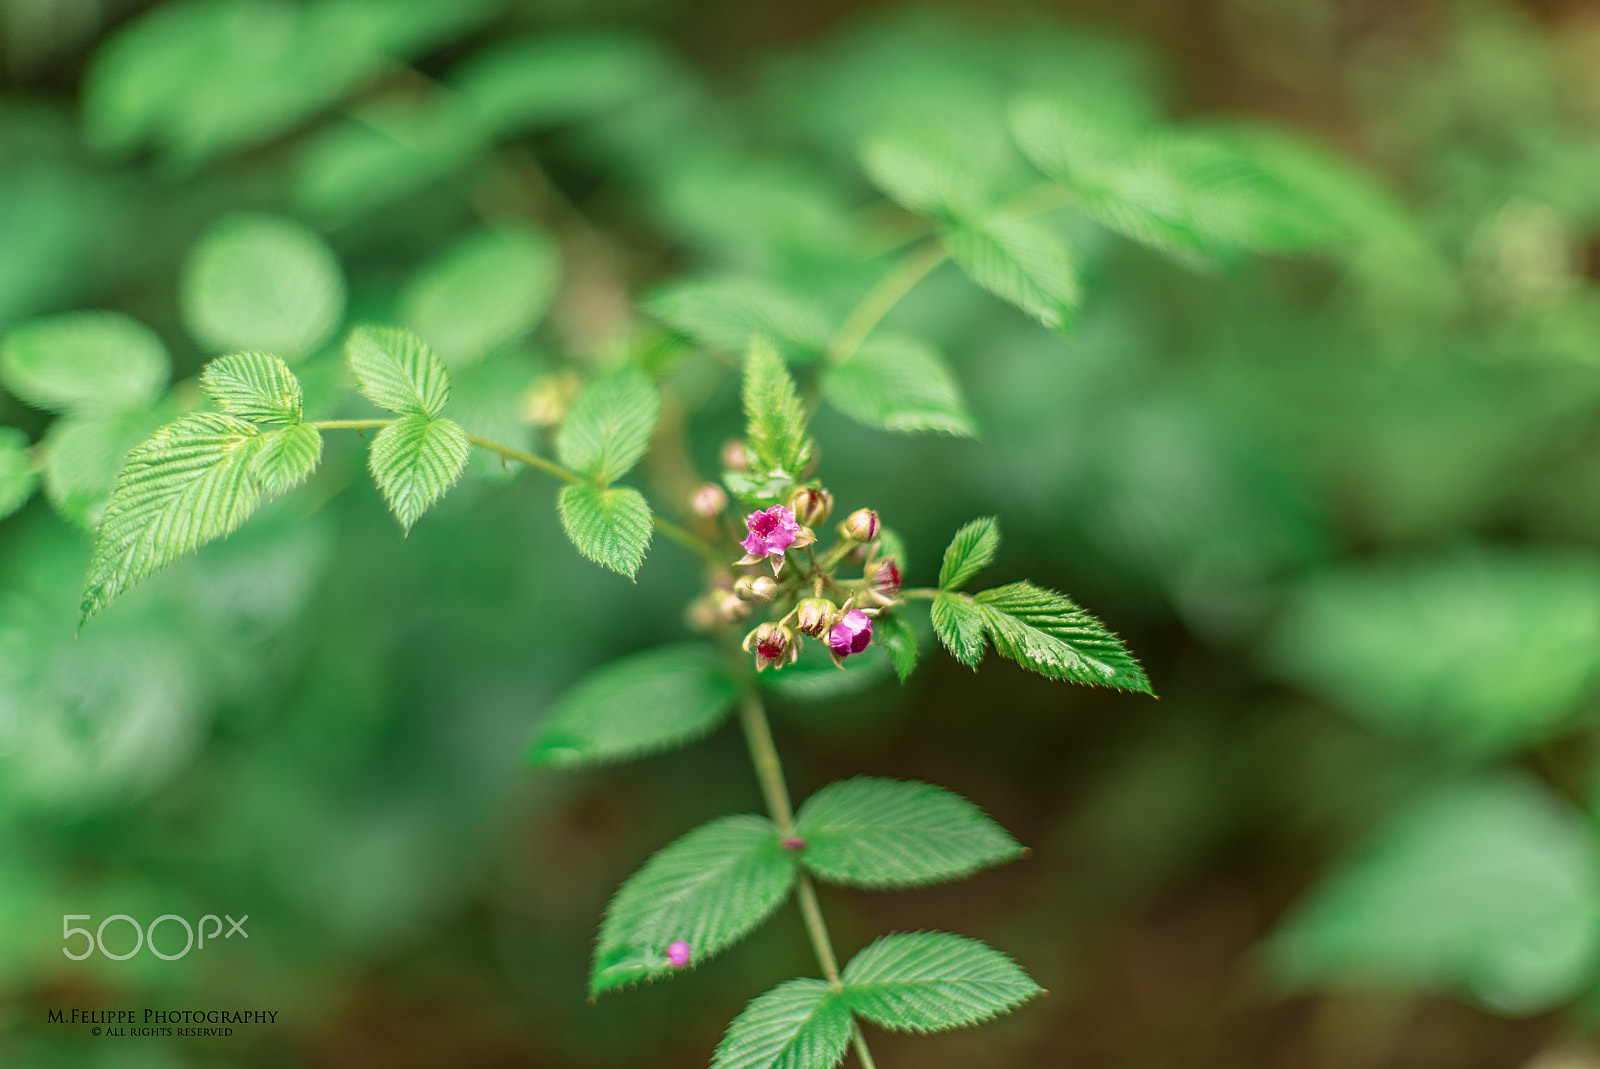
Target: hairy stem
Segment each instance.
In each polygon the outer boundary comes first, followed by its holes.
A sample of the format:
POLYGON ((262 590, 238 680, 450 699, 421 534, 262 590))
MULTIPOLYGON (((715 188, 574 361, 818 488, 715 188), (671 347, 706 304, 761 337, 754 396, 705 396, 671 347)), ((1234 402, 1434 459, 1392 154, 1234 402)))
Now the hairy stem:
POLYGON ((837 365, 849 359, 880 322, 910 290, 945 259, 947 254, 942 243, 936 237, 917 246, 879 281, 861 300, 846 319, 828 347, 827 363, 837 365))
MULTIPOLYGON (((793 808, 762 701, 753 681, 748 681, 744 691, 739 714, 754 769, 769 813, 785 838, 793 836, 793 808)), ((838 964, 813 884, 806 872, 800 871, 797 881, 797 897, 806 932, 825 978, 835 991, 843 991, 838 964)), ((855 1050, 864 1069, 876 1069, 863 1035, 854 1025, 852 1029, 855 1050)))

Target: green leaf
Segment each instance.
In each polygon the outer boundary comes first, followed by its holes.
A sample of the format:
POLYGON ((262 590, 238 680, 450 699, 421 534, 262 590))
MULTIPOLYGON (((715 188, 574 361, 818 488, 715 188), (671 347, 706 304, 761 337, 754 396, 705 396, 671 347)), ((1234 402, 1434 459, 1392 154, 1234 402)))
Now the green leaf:
POLYGON ((787 898, 798 868, 793 854, 782 847, 777 826, 762 816, 742 815, 720 818, 698 828, 658 852, 621 886, 609 905, 600 932, 590 983, 592 995, 676 971, 666 956, 670 944, 681 939, 689 944, 691 966, 710 959, 760 925, 787 898))
POLYGON ((572 484, 563 488, 558 499, 558 508, 564 528, 569 538, 584 557, 632 579, 642 564, 653 533, 651 511, 643 495, 633 488, 624 486, 601 488, 588 484, 572 484))
POLYGON ((630 759, 682 745, 712 732, 725 718, 738 693, 726 671, 723 656, 716 648, 700 642, 667 646, 623 658, 589 675, 560 698, 540 729, 527 757, 530 763, 550 767, 571 767, 630 759))
POLYGON ((731 1023, 715 1053, 711 1069, 832 1069, 841 1063, 855 1028, 843 999, 824 981, 799 977, 783 983, 752 1001, 731 1023))
POLYGON ((591 117, 636 98, 664 79, 667 63, 657 47, 647 40, 617 32, 573 31, 562 33, 543 33, 480 49, 450 78, 458 90, 475 108, 483 124, 501 135, 591 117))
POLYGON ((1068 598, 1025 581, 978 593, 974 598, 995 649, 1002 656, 1048 678, 1153 693, 1142 668, 1116 635, 1068 598))
POLYGON ((526 336, 546 315, 559 285, 561 272, 560 251, 547 234, 531 226, 521 225, 486 229, 463 239, 423 266, 408 282, 401 296, 402 320, 431 343, 449 367, 456 368, 481 360, 488 352, 526 336))
POLYGON ((77 312, 23 321, 10 327, 0 349, 0 383, 30 406, 57 412, 146 406, 162 395, 170 376, 170 358, 164 345, 157 336, 140 322, 114 312, 77 312))
POLYGON ((142 408, 136 409, 91 410, 63 415, 52 422, 43 439, 45 491, 53 506, 63 517, 92 530, 100 512, 113 490, 128 454, 162 424, 164 413, 142 408))
POLYGON ((877 616, 873 623, 873 641, 886 650, 900 682, 904 683, 913 672, 920 654, 918 640, 915 632, 900 613, 877 616))
POLYGON ((346 298, 345 280, 336 255, 316 233, 294 220, 269 215, 237 214, 218 223, 197 242, 186 263, 180 291, 185 326, 200 345, 210 351, 261 350, 292 360, 314 353, 332 337, 343 317, 346 298))
POLYGON ((632 469, 646 451, 660 412, 661 396, 653 381, 636 367, 625 366, 593 380, 575 401, 562 424, 556 443, 560 463, 600 483, 609 483, 632 469))
POLYGON ((221 411, 263 424, 298 424, 303 417, 303 397, 300 384, 288 366, 278 357, 254 352, 225 355, 208 363, 201 373, 200 384, 221 411))
POLYGON ((955 378, 938 355, 915 339, 896 336, 877 336, 866 341, 846 362, 828 369, 823 378, 824 397, 848 416, 866 425, 897 432, 934 431, 973 438, 977 431, 955 378))
POLYGON ((32 494, 38 478, 30 451, 30 443, 26 434, 16 428, 0 427, 0 519, 8 516, 24 505, 32 494))
POLYGON ((741 276, 683 282, 659 290, 645 303, 645 311, 708 350, 740 354, 747 351, 755 334, 772 339, 785 357, 799 361, 815 361, 826 349, 832 332, 826 315, 818 307, 792 296, 766 282, 741 276))
POLYGON ((470 451, 470 444, 463 429, 451 420, 410 413, 380 430, 369 448, 369 468, 391 511, 406 531, 458 481, 470 451))
POLYGON ((984 613, 971 600, 963 595, 941 593, 935 597, 931 609, 931 618, 936 634, 943 645, 957 660, 975 670, 983 656, 986 646, 984 613))
POLYGON ((897 203, 911 212, 949 222, 983 217, 994 198, 995 188, 994 177, 975 164, 971 154, 942 136, 919 137, 898 135, 869 139, 861 148, 861 161, 871 181, 897 203))
POLYGON ((1073 321, 1080 297, 1076 275, 1069 252, 1040 220, 997 218, 947 228, 940 237, 952 258, 974 282, 1017 307, 1052 330, 1064 331, 1073 321))
POLYGON ((126 589, 207 542, 233 532, 258 505, 262 490, 252 468, 263 439, 259 427, 223 413, 192 413, 164 427, 130 452, 100 524, 82 602, 83 621, 106 608, 126 589))
POLYGON ((758 336, 751 344, 745 363, 743 390, 743 406, 747 421, 747 443, 761 465, 769 472, 780 472, 792 477, 798 475, 810 453, 805 433, 805 412, 787 368, 770 341, 758 336))
POLYGON ((998 522, 995 517, 981 517, 963 526, 955 535, 945 551, 938 582, 940 589, 955 590, 991 563, 1000 545, 998 522))
POLYGON ((1042 989, 1006 955, 975 939, 939 932, 887 934, 859 952, 843 970, 844 998, 853 1011, 889 1030, 925 1033, 970 1026, 1006 1013, 1042 993, 1042 989))
POLYGON ((802 805, 795 822, 796 834, 807 841, 800 860, 809 871, 829 882, 868 888, 912 887, 962 878, 976 871, 1021 857, 1022 848, 1009 834, 969 801, 954 793, 926 783, 859 776, 822 787, 802 805))
POLYGON ((421 337, 406 329, 364 326, 353 330, 346 341, 347 358, 362 394, 375 404, 394 412, 431 417, 437 416, 450 398, 451 380, 446 366, 421 337))
POLYGON ((1499 1013, 1528 1014, 1558 1007, 1589 985, 1600 956, 1600 856, 1591 831, 1570 807, 1519 773, 1502 772, 1433 791, 1398 812, 1312 893, 1270 943, 1270 958, 1280 977, 1296 987, 1330 985, 1393 992, 1396 988, 1455 991, 1499 1013))
POLYGON ((1553 734, 1587 708, 1600 677, 1600 568, 1584 556, 1501 552, 1351 566, 1330 570, 1293 590, 1267 653, 1281 674, 1381 731, 1402 739, 1424 739, 1462 756, 1478 758, 1499 754, 1553 734))
POLYGON ((298 485, 311 475, 320 461, 322 449, 322 438, 317 428, 307 423, 295 423, 264 435, 254 463, 254 473, 264 492, 269 495, 278 495, 298 485))

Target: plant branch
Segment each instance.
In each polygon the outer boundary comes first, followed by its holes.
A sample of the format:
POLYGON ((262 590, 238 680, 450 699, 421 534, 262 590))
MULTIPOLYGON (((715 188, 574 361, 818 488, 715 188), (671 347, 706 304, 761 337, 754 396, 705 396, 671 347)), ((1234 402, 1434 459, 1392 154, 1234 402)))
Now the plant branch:
POLYGON ((849 359, 880 322, 909 291, 946 258, 947 253, 942 243, 935 237, 917 246, 867 292, 845 320, 829 346, 827 354, 827 364, 836 365, 849 359))
MULTIPOLYGON (((739 713, 754 769, 769 813, 785 838, 793 836, 793 808, 762 701, 753 680, 747 679, 739 713)), ((813 884, 802 869, 797 878, 797 898, 807 935, 826 979, 836 992, 843 990, 838 964, 813 884)), ((860 1028, 852 1027, 853 1039, 857 1055, 864 1069, 876 1069, 860 1028)))
POLYGON ((391 419, 348 419, 346 420, 333 420, 311 421, 309 425, 320 430, 347 429, 360 430, 375 429, 391 425, 397 420, 391 419))

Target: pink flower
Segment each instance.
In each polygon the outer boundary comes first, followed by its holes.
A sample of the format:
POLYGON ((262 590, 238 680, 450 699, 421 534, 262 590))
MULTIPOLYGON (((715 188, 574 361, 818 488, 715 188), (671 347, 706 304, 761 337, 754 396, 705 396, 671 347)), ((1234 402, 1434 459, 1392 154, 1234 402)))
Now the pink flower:
POLYGON ((673 967, 679 969, 683 968, 688 964, 690 957, 690 945, 684 940, 680 939, 672 941, 668 946, 666 953, 668 960, 673 967))
POLYGON ((869 581, 873 590, 891 599, 898 596, 902 583, 901 574, 894 559, 890 557, 881 560, 875 564, 869 576, 869 581))
POLYGON ((830 631, 827 641, 829 647, 837 659, 863 652, 870 643, 872 634, 871 619, 866 613, 859 610, 851 610, 843 615, 830 631))
POLYGON ((756 557, 774 555, 781 556, 795 541, 801 531, 790 508, 781 505, 753 513, 747 517, 748 536, 740 545, 751 555, 756 557))

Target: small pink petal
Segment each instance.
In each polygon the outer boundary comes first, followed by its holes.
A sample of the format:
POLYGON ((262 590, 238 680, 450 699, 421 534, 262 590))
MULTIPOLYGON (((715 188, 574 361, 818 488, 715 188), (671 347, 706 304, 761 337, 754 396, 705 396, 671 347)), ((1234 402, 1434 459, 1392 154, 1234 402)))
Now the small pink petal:
POLYGON ((690 957, 690 945, 685 941, 680 939, 673 941, 668 945, 666 953, 669 961, 674 968, 681 969, 688 964, 690 957))

